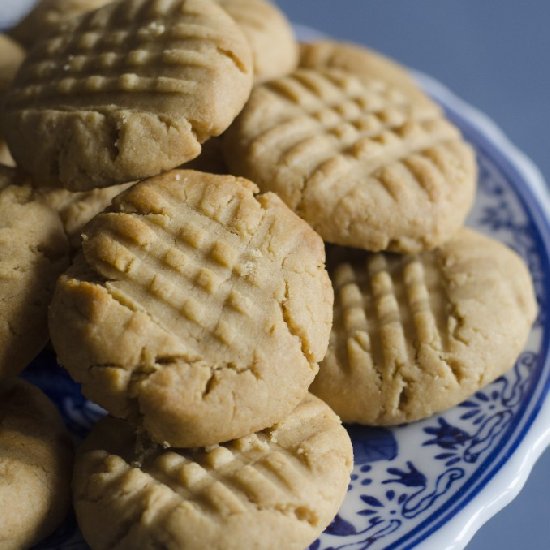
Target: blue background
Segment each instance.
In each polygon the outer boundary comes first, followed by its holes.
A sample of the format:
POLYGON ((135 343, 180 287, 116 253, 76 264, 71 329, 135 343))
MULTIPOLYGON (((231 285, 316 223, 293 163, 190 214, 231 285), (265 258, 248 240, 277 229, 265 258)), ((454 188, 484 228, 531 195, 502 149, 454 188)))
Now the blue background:
MULTIPOLYGON (((511 140, 538 165, 546 179, 550 180, 550 34, 550 2, 546 0, 413 0, 279 0, 279 4, 293 21, 309 25, 335 37, 364 43, 410 66, 434 76, 466 100, 486 113, 501 127, 511 140)), ((480 529, 468 546, 468 550, 518 550, 544 550, 550 548, 550 521, 547 514, 550 504, 550 451, 545 452, 535 467, 524 489, 512 503, 480 529)), ((17 11, 23 11, 33 0, 0 0, 0 24, 15 20, 17 11)))

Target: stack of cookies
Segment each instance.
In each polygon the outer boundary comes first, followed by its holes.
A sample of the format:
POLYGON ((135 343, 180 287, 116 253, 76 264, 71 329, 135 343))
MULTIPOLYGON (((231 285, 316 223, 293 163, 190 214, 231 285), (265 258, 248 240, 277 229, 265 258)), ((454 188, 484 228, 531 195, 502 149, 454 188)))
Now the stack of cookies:
MULTIPOLYGON (((78 450, 72 486, 77 519, 92 549, 129 548, 306 548, 332 520, 344 498, 353 462, 351 443, 341 421, 371 425, 396 424, 420 419, 452 406, 511 367, 524 344, 536 311, 530 277, 522 261, 502 244, 462 227, 475 195, 476 167, 473 151, 438 106, 420 90, 404 68, 363 47, 326 41, 297 46, 286 17, 265 0, 43 0, 11 33, 29 51, 2 99, 1 130, 17 168, 1 167, 0 205, 8 238, 1 239, 5 341, 0 370, 12 392, 22 384, 12 379, 44 344, 49 334, 59 361, 82 386, 82 392, 109 412, 78 450)), ((42 518, 14 527, 9 539, 14 549, 30 544, 56 525, 42 518)), ((65 510, 49 495, 49 509, 65 510)))

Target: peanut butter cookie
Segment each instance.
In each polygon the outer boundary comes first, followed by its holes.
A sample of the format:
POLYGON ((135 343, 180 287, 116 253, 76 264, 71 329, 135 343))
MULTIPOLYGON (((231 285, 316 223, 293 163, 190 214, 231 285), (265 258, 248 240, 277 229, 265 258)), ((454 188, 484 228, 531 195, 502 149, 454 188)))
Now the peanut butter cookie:
POLYGON ((327 356, 320 366, 320 373, 310 389, 331 406, 344 421, 365 424, 396 424, 417 420, 452 407, 511 368, 524 345, 537 310, 529 274, 522 260, 506 246, 471 230, 463 229, 449 242, 435 250, 415 256, 376 255, 339 248, 329 252, 329 264, 336 295, 334 324, 327 356))
POLYGON ((5 109, 1 118, 4 136, 19 167, 31 174, 36 182, 44 185, 61 186, 73 191, 81 191, 144 178, 174 168, 199 155, 202 142, 223 132, 242 108, 250 93, 253 74, 251 50, 242 31, 226 12, 212 0, 119 0, 76 19, 42 41, 29 54, 10 89, 6 93, 5 109))
POLYGON ((338 69, 300 69, 293 74, 256 87, 243 111, 223 137, 224 153, 231 172, 251 179, 264 191, 274 191, 328 242, 375 251, 415 252, 435 247, 451 238, 462 225, 473 200, 476 178, 476 166, 472 148, 464 142, 458 129, 444 117, 439 107, 427 99, 420 101, 378 80, 368 81, 338 69))
POLYGON ((77 16, 81 15, 98 8, 112 1, 113 0, 38 0, 29 13, 13 28, 9 32, 11 37, 28 49, 32 48, 38 41, 59 29, 60 25, 69 22, 77 16))
POLYGON ((48 535, 60 524, 67 514, 70 502, 70 484, 72 464, 72 445, 71 440, 55 407, 39 389, 24 381, 13 378, 8 387, 3 387, 0 394, 0 473, 0 547, 4 550, 17 550, 30 547, 48 535))
POLYGON ((86 540, 94 550, 152 548, 199 550, 207 549, 232 550, 259 548, 266 550, 303 550, 316 538, 334 517, 345 495, 353 461, 350 439, 336 415, 320 400, 308 395, 288 417, 268 429, 213 448, 189 450, 165 448, 137 441, 133 432, 125 422, 109 418, 99 423, 79 452, 74 477, 74 501, 79 524, 86 540))
POLYGON ((280 420, 303 399, 326 351, 332 318, 333 291, 324 264, 324 246, 319 236, 274 194, 254 196, 257 187, 245 180, 190 171, 175 171, 141 182, 115 198, 109 212, 98 215, 84 230, 83 253, 59 280, 50 311, 50 334, 60 362, 82 384, 83 392, 115 416, 129 419, 146 430, 155 441, 181 447, 206 446, 260 430, 280 420))
POLYGON ((14 169, 0 166, 0 380, 22 371, 48 341, 47 320, 47 309, 53 294, 56 279, 68 266, 68 245, 58 214, 35 198, 31 186, 21 184, 21 178, 14 169))

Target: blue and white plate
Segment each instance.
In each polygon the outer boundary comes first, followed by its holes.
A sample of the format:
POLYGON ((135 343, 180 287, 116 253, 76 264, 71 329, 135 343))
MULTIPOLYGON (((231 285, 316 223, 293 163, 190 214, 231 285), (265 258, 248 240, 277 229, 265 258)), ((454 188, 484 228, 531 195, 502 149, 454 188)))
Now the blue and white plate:
MULTIPOLYGON (((418 75, 421 85, 440 103, 476 149, 480 172, 477 200, 467 223, 511 246, 528 262, 535 285, 540 311, 525 349, 511 371, 458 406, 438 416, 406 426, 389 429, 381 428, 349 427, 355 451, 355 466, 347 497, 338 516, 311 549, 316 550, 405 549, 421 543, 423 550, 459 549, 464 547, 479 527, 514 497, 522 487, 535 461, 550 441, 550 336, 549 302, 550 284, 550 201, 541 176, 528 160, 512 146, 492 122, 429 77, 418 75)), ((37 384, 56 402, 75 437, 81 438, 102 414, 101 409, 83 399, 77 385, 57 366, 52 351, 44 351, 24 373, 25 378, 37 384)), ((74 518, 70 518, 56 533, 37 547, 41 550, 78 550, 87 548, 79 535, 74 518)))

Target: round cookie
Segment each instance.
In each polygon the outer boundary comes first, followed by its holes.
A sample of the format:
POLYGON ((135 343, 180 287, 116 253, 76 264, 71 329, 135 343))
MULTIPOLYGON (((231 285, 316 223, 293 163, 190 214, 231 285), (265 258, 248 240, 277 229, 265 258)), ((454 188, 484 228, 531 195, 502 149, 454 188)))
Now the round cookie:
POLYGON ((255 83, 261 82, 282 76, 291 72, 296 68, 298 61, 298 48, 291 25, 283 13, 273 4, 265 0, 215 0, 240 26, 249 42, 251 47, 254 60, 254 79, 255 83))
POLYGON ((112 1, 113 0, 38 0, 30 12, 13 28, 9 32, 10 35, 27 49, 31 48, 40 40, 58 29, 63 24, 69 22, 75 17, 96 9, 112 1))
POLYGON ((414 421, 454 406, 511 368, 524 346, 537 310, 530 276, 522 260, 506 246, 471 230, 463 229, 449 242, 437 249, 415 256, 376 255, 339 248, 329 251, 329 268, 335 290, 334 322, 328 353, 310 390, 326 401, 345 422, 380 425, 414 421))
POLYGON ((70 474, 72 467, 72 442, 55 407, 39 389, 24 381, 15 379, 8 388, 3 388, 0 397, 0 416, 1 420, 0 439, 0 501, 0 547, 4 550, 18 550, 28 548, 51 533, 65 519, 70 503, 70 474))
POLYGON ((345 495, 353 462, 350 439, 336 415, 321 400, 308 396, 289 416, 271 428, 210 449, 183 450, 143 444, 136 440, 134 434, 123 421, 107 418, 98 424, 80 451, 76 463, 74 479, 74 502, 79 525, 92 550, 150 548, 169 548, 235 550, 249 548, 301 550, 313 542, 334 517, 345 495))
POLYGON ((36 194, 49 206, 58 212, 73 252, 79 249, 81 244, 81 234, 84 227, 93 217, 110 205, 113 198, 135 183, 131 182, 84 192, 71 192, 64 189, 47 189, 37 190, 36 194))
POLYGON ((14 169, 0 166, 0 380, 22 371, 48 341, 47 318, 47 309, 53 294, 56 279, 68 266, 68 245, 59 217, 52 209, 36 200, 30 187, 21 183, 20 177, 14 169))
POLYGON ((253 72, 250 48, 241 30, 226 12, 211 0, 175 0, 167 3, 154 0, 123 0, 109 4, 75 20, 39 43, 29 54, 7 94, 1 121, 4 134, 17 165, 42 185, 60 186, 76 192, 145 178, 178 166, 199 155, 202 142, 223 132, 242 108, 250 93, 253 72))
POLYGON ((217 176, 191 171, 175 171, 141 182, 115 198, 109 212, 98 215, 85 229, 82 254, 67 273, 59 279, 50 310, 50 335, 59 360, 82 385, 83 392, 118 417, 128 418, 148 432, 155 441, 181 447, 206 446, 257 431, 275 423, 291 411, 303 399, 327 348, 332 318, 333 290, 324 266, 325 252, 321 238, 274 194, 254 196, 257 189, 251 182, 229 176, 217 176))
POLYGON ((16 74, 18 69, 25 58, 25 54, 19 45, 14 42, 6 35, 0 33, 0 97, 9 86, 16 74))
POLYGON ((422 92, 407 69, 394 61, 373 50, 357 44, 327 40, 320 40, 312 42, 300 44, 300 60, 299 64, 300 68, 314 69, 331 68, 344 70, 365 81, 379 80, 393 87, 406 92, 408 96, 413 97, 417 101, 427 100, 427 96, 422 92))
POLYGON ((415 252, 434 247, 449 239, 462 225, 473 200, 476 178, 476 166, 472 148, 464 142, 458 129, 445 119, 439 107, 427 99, 419 102, 405 93, 378 80, 366 81, 338 69, 300 69, 291 75, 256 87, 243 111, 223 137, 224 155, 232 173, 253 179, 263 191, 274 191, 328 242, 375 251, 415 252))

